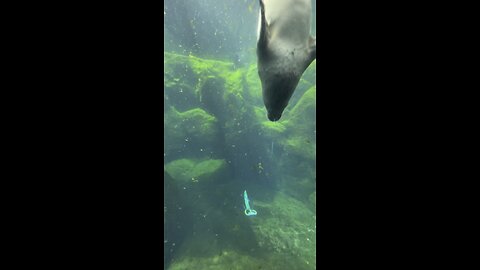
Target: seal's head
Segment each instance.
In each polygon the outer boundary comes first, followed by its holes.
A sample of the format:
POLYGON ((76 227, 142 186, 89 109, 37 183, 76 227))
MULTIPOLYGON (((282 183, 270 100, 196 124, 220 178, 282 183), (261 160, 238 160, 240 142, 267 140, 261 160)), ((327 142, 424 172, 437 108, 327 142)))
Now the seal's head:
POLYGON ((274 122, 280 120, 280 119, 285 108, 288 104, 286 104, 279 106, 278 104, 274 104, 273 106, 266 105, 267 111, 267 117, 269 120, 274 122))
POLYGON ((262 91, 264 104, 267 110, 267 116, 270 121, 278 121, 281 117, 284 110, 287 106, 290 99, 297 85, 299 80, 299 76, 296 76, 292 73, 283 73, 267 74, 264 72, 259 72, 260 77, 262 82, 262 91))

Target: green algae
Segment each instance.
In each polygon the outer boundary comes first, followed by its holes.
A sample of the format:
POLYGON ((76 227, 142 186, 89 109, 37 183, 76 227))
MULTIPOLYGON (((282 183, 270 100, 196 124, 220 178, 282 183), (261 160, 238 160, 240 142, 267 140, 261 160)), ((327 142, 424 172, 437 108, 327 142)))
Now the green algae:
POLYGON ((263 100, 262 95, 261 82, 258 75, 258 71, 257 66, 256 64, 251 64, 246 71, 245 76, 246 86, 246 96, 251 103, 256 106, 263 106, 263 100))
POLYGON ((206 137, 206 138, 211 137, 215 135, 216 130, 215 126, 217 121, 216 117, 208 113, 204 110, 200 108, 196 108, 183 112, 178 112, 175 108, 171 108, 170 112, 167 112, 164 118, 164 123, 165 129, 169 131, 175 130, 179 131, 176 133, 179 134, 186 135, 180 137, 190 136, 203 138, 206 137))
POLYGON ((195 166, 195 162, 193 160, 187 159, 179 159, 181 160, 176 160, 171 162, 164 166, 164 170, 174 179, 178 180, 187 181, 189 176, 188 173, 195 166))
POLYGON ((286 151, 307 160, 315 160, 316 154, 316 139, 315 135, 316 125, 315 115, 316 105, 316 87, 314 86, 309 89, 300 99, 296 105, 285 115, 285 121, 283 122, 289 135, 284 139, 280 141, 286 151))
POLYGON ((164 144, 165 154, 168 155, 177 151, 184 149, 187 144, 191 143, 201 145, 205 149, 214 147, 216 140, 218 140, 219 133, 218 120, 212 115, 200 108, 196 108, 183 112, 178 112, 174 107, 170 107, 164 114, 164 144))
MULTIPOLYGON (((222 80, 223 83, 222 90, 215 93, 222 96, 223 107, 226 109, 230 119, 238 119, 250 109, 245 100, 246 93, 245 92, 246 85, 245 78, 246 69, 233 69, 233 63, 224 61, 212 60, 208 60, 197 57, 191 55, 185 56, 169 53, 164 53, 165 58, 164 63, 165 68, 166 76, 164 83, 168 90, 182 88, 195 95, 196 101, 201 104, 204 100, 205 90, 204 85, 213 79, 218 80, 222 80), (179 75, 184 70, 191 71, 191 78, 187 85, 182 80, 183 77, 179 75)), ((189 101, 195 106, 199 105, 195 102, 189 101)))
POLYGON ((307 68, 302 76, 302 80, 308 81, 310 84, 315 85, 316 83, 316 60, 314 60, 307 68))
POLYGON ((253 230, 259 243, 260 247, 279 253, 286 255, 284 256, 293 255, 297 259, 294 261, 297 265, 295 269, 300 269, 315 265, 315 250, 316 218, 315 213, 310 210, 301 202, 280 192, 275 197, 273 201, 268 203, 256 201, 256 208, 259 213, 263 213, 264 217, 262 220, 253 220, 253 230))
POLYGON ((243 79, 244 73, 243 69, 239 69, 235 71, 227 73, 222 75, 225 79, 225 85, 226 89, 225 93, 228 94, 232 94, 243 99, 242 92, 243 94, 243 79))
MULTIPOLYGON (((187 56, 164 52, 165 77, 164 84, 169 91, 181 89, 189 94, 194 93, 197 100, 201 103, 203 97, 200 90, 208 80, 214 78, 219 79, 223 79, 223 102, 231 118, 237 118, 248 111, 253 115, 256 116, 257 112, 254 106, 263 107, 261 84, 259 78, 256 64, 252 64, 245 68, 235 69, 233 63, 227 61, 211 60, 204 59, 190 55, 187 56), (181 76, 182 73, 187 73, 192 76, 181 76), (186 77, 191 78, 189 82, 185 82, 186 77)), ((300 101, 310 90, 315 84, 316 60, 307 69, 302 77, 289 105, 286 109, 284 115, 290 114, 290 110, 296 106, 300 101)), ((194 102, 188 102, 195 106, 199 105, 194 102)), ((264 114, 261 121, 265 121, 266 117, 264 114)), ((255 117, 257 119, 261 117, 255 117)))
POLYGON ((164 166, 165 171, 174 179, 178 181, 185 182, 196 182, 213 181, 216 175, 221 171, 226 169, 226 161, 222 159, 193 160, 191 159, 179 159, 169 163, 164 166))
POLYGON ((260 123, 266 119, 267 119, 266 112, 266 110, 262 107, 255 106, 254 108, 255 118, 256 118, 255 120, 260 123))
POLYGON ((215 173, 220 170, 225 168, 226 166, 226 161, 223 159, 218 159, 216 160, 207 160, 199 162, 191 171, 192 178, 193 177, 197 178, 202 178, 207 179, 215 173))
POLYGON ((208 74, 222 74, 226 72, 234 70, 233 69, 233 63, 225 61, 203 59, 192 55, 188 55, 190 56, 186 56, 192 68, 196 74, 200 76, 204 76, 208 74))
POLYGON ((299 100, 311 87, 316 85, 316 63, 317 62, 313 61, 303 74, 299 81, 294 93, 291 98, 284 114, 285 116, 289 109, 293 107, 297 104, 299 100))
POLYGON ((178 114, 182 122, 189 128, 195 130, 195 133, 200 133, 196 135, 203 136, 213 136, 215 132, 215 124, 217 120, 214 116, 209 114, 201 108, 196 108, 191 110, 183 112, 178 114))
POLYGON ((311 143, 307 143, 303 136, 294 136, 286 139, 281 142, 285 150, 286 151, 290 153, 307 159, 312 160, 315 158, 315 154, 316 150, 315 149, 312 145, 311 143))
POLYGON ((285 125, 279 122, 273 122, 266 120, 268 121, 265 121, 261 122, 261 128, 263 132, 264 135, 268 138, 279 138, 286 130, 286 129, 285 125))
POLYGON ((267 269, 277 269, 282 270, 297 269, 301 270, 314 269, 316 265, 315 258, 316 229, 315 222, 316 218, 315 213, 299 201, 282 193, 278 193, 271 202, 255 201, 256 210, 261 214, 260 218, 248 219, 234 216, 224 217, 228 220, 236 219, 232 222, 217 222, 213 220, 204 227, 197 227, 197 230, 210 228, 215 224, 232 227, 227 230, 237 232, 230 235, 224 230, 217 230, 218 233, 203 231, 190 237, 179 247, 181 256, 177 257, 169 269, 267 269), (239 250, 238 245, 245 245, 239 250), (204 246, 208 242, 208 247, 204 246))
POLYGON ((270 140, 265 148, 265 140, 274 139, 277 156, 274 163, 264 168, 277 172, 276 185, 283 193, 278 193, 272 201, 261 201, 261 197, 255 198, 254 207, 259 213, 258 218, 246 219, 241 209, 234 207, 241 199, 236 192, 241 188, 227 176, 231 168, 225 154, 212 157, 204 151, 201 156, 192 156, 190 152, 172 157, 164 166, 164 170, 171 176, 181 195, 176 200, 183 205, 189 205, 195 218, 191 221, 194 234, 190 232, 184 243, 177 243, 178 252, 168 270, 188 269, 315 269, 315 201, 316 197, 315 188, 315 123, 316 94, 315 81, 316 61, 312 63, 302 77, 295 93, 281 120, 275 123, 268 121, 262 98, 261 85, 255 63, 236 70, 232 62, 204 59, 194 56, 165 53, 165 74, 164 84, 169 107, 165 111, 164 124, 165 128, 164 143, 167 154, 176 153, 193 145, 218 145, 234 154, 247 144, 258 143, 260 156, 270 149, 270 140))
POLYGON ((302 128, 305 126, 311 126, 312 119, 315 119, 316 101, 316 86, 314 86, 309 89, 302 95, 300 99, 290 111, 285 115, 286 121, 289 122, 285 124, 291 127, 295 127, 295 129, 302 128))
MULTIPOLYGON (((175 261, 168 270, 184 270, 188 269, 211 270, 226 270, 224 269, 233 270, 256 269, 280 269, 275 267, 271 263, 267 262, 263 259, 255 256, 250 256, 240 253, 235 250, 227 250, 229 249, 220 251, 215 255, 209 256, 193 256, 195 257, 185 256, 175 261)), ((210 241, 209 246, 213 245, 210 241)))
MULTIPOLYGON (((251 252, 254 254, 245 254, 232 249, 219 250, 217 254, 209 256, 184 256, 173 262, 169 270, 185 270, 189 269, 208 270, 243 270, 247 269, 264 270, 268 270, 272 269, 279 270, 289 270, 293 269, 300 270, 315 269, 303 262, 299 263, 292 255, 287 255, 278 253, 264 254, 261 256, 255 255, 255 251, 251 252)), ((205 249, 205 243, 203 243, 203 249, 205 249)), ((208 246, 211 246, 211 241, 208 246)))

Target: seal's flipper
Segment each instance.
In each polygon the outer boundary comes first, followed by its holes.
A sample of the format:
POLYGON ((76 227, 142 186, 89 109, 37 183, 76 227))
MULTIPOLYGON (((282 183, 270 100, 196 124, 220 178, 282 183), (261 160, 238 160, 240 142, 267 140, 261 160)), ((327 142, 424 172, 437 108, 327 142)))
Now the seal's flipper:
POLYGON ((265 50, 267 47, 268 41, 268 37, 267 24, 265 14, 265 9, 263 0, 259 0, 260 7, 259 26, 259 33, 257 46, 258 50, 265 50))

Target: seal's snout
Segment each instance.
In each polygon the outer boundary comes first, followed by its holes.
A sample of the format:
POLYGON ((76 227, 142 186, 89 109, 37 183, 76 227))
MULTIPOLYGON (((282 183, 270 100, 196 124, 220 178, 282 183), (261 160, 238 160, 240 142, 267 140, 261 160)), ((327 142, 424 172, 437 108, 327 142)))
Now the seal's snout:
POLYGON ((277 113, 269 111, 267 114, 267 116, 269 120, 274 122, 279 120, 280 119, 282 115, 281 113, 277 113))

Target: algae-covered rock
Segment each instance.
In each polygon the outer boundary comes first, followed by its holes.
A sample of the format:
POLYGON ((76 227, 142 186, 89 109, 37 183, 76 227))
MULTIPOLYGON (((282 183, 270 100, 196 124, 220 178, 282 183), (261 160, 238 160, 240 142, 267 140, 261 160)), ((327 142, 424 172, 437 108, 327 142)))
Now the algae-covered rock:
POLYGON ((223 159, 216 159, 218 160, 212 159, 214 160, 208 160, 202 161, 196 164, 189 173, 194 179, 198 179, 198 181, 213 181, 216 177, 220 178, 221 173, 226 169, 226 161, 223 159))
POLYGON ((311 204, 310 197, 312 193, 316 190, 316 186, 315 165, 304 161, 297 164, 292 162, 293 165, 291 169, 292 173, 288 173, 288 169, 287 171, 282 170, 283 174, 281 178, 278 182, 279 186, 283 193, 305 204, 312 209, 311 204))
POLYGON ((262 93, 261 82, 259 78, 257 66, 256 64, 252 64, 247 68, 245 76, 247 85, 246 98, 250 101, 252 105, 257 106, 264 106, 263 102, 262 93))
POLYGON ((187 135, 192 137, 197 136, 209 138, 213 137, 217 131, 215 125, 217 121, 215 117, 209 114, 200 108, 196 108, 191 110, 178 114, 181 120, 182 125, 184 125, 186 129, 187 135))
POLYGON ((172 178, 183 183, 194 183, 199 182, 199 183, 215 181, 220 180, 225 177, 226 164, 225 160, 221 159, 193 160, 189 159, 180 159, 171 162, 165 165, 165 169, 172 178))
POLYGON ((195 73, 198 77, 202 77, 214 74, 223 75, 228 72, 233 70, 233 66, 234 66, 232 62, 204 59, 191 55, 187 56, 191 66, 195 73))
POLYGON ((164 169, 171 177, 168 184, 175 186, 169 202, 178 212, 188 208, 190 231, 185 232, 185 241, 167 244, 169 250, 174 250, 175 257, 168 269, 315 269, 315 206, 313 202, 315 197, 315 132, 315 64, 309 67, 300 81, 295 94, 280 121, 272 122, 268 121, 261 94, 261 85, 255 63, 238 69, 231 62, 203 59, 190 55, 165 54, 165 99, 164 132, 165 158, 164 169), (243 200, 239 194, 245 189, 258 188, 262 185, 286 191, 275 196, 276 190, 268 198, 274 198, 272 202, 260 202, 252 191, 253 207, 260 215, 251 219, 243 214, 243 200))
MULTIPOLYGON (((297 258, 282 254, 274 253, 270 254, 260 253, 254 250, 251 254, 247 254, 230 249, 224 249, 218 251, 215 255, 205 256, 200 256, 196 255, 192 256, 184 256, 176 259, 168 270, 188 270, 192 269, 201 270, 243 270, 247 269, 258 270, 268 270, 272 269, 279 270, 310 270, 315 269, 311 263, 309 265, 304 262, 298 263, 297 258), (259 254, 263 254, 260 257, 259 254)), ((203 245, 203 249, 209 247, 213 244, 210 241, 207 246, 205 242, 203 245)))
POLYGON ((218 139, 219 133, 219 128, 217 124, 217 119, 212 115, 200 108, 195 108, 184 112, 180 112, 172 107, 164 114, 164 139, 165 155, 168 156, 182 151, 191 145, 199 145, 197 154, 201 155, 200 149, 204 153, 213 151, 215 148, 215 143, 218 139))
MULTIPOLYGON (((270 241, 275 242, 278 235, 275 236, 271 235, 258 237, 257 229, 251 225, 256 223, 253 219, 242 216, 242 222, 237 222, 237 226, 233 230, 242 231, 245 237, 237 237, 226 235, 224 231, 211 232, 210 227, 205 227, 196 234, 186 240, 183 245, 179 247, 178 256, 172 264, 169 270, 182 269, 216 269, 220 270, 227 269, 266 269, 289 270, 293 269, 304 270, 315 269, 315 252, 315 246, 310 244, 306 244, 301 243, 302 233, 295 234, 292 230, 299 229, 303 229, 298 227, 290 228, 281 227, 269 228, 273 231, 278 231, 280 229, 292 234, 292 236, 285 236, 286 240, 277 244, 280 245, 288 244, 293 248, 287 249, 280 248, 276 249, 271 248, 270 241), (264 242, 262 247, 257 244, 259 240, 264 242), (240 249, 239 247, 240 243, 247 245, 240 249)), ((222 218, 218 218, 214 224, 224 223, 226 221, 218 222, 222 218)), ((269 220, 267 226, 273 226, 272 222, 269 220)), ((285 223, 281 226, 291 226, 285 223)), ((265 218, 262 215, 260 222, 265 218)))
POLYGON ((261 219, 252 220, 253 226, 253 230, 257 238, 260 247, 280 253, 284 256, 293 255, 297 269, 307 268, 315 265, 316 233, 316 216, 306 205, 295 199, 282 193, 278 193, 275 197, 273 201, 268 203, 256 201, 255 207, 261 219))
POLYGON ((286 117, 286 121, 287 121, 286 125, 296 129, 301 129, 315 127, 316 117, 316 88, 317 87, 313 86, 304 93, 301 97, 297 104, 291 109, 286 117))
POLYGON ((165 70, 164 83, 166 95, 168 99, 167 105, 173 106, 179 111, 196 108, 201 108, 213 114, 218 118, 223 117, 225 122, 219 123, 229 131, 248 128, 245 125, 238 127, 237 124, 250 123, 255 122, 255 113, 253 107, 253 100, 256 100, 256 104, 263 105, 261 99, 261 88, 259 88, 259 84, 251 83, 252 80, 258 80, 256 73, 252 68, 246 69, 234 69, 233 63, 224 61, 202 59, 191 55, 185 56, 169 53, 164 53, 165 60, 164 64, 165 70), (255 92, 257 98, 252 98, 248 91, 250 89, 255 92))
POLYGON ((169 53, 164 53, 164 97, 168 105, 174 106, 177 110, 184 111, 199 106, 200 104, 195 92, 195 87, 198 79, 192 69, 190 62, 188 61, 188 57, 177 54, 169 53))
MULTIPOLYGON (((247 171, 242 168, 250 161, 244 157, 251 156, 259 157, 267 146, 259 137, 267 131, 262 129, 262 122, 268 120, 264 111, 262 117, 258 117, 257 109, 264 110, 262 101, 260 84, 254 85, 253 81, 259 82, 256 68, 249 66, 245 68, 235 69, 232 62, 202 59, 191 55, 183 56, 165 53, 165 65, 166 73, 172 73, 164 80, 167 88, 165 106, 171 108, 165 111, 165 119, 164 123, 165 131, 165 157, 167 162, 184 157, 193 158, 211 157, 228 159, 234 170, 243 174, 238 177, 251 178, 247 171), (193 109, 198 109, 215 118, 214 134, 200 133, 192 129, 196 120, 183 114, 193 109), (181 122, 187 118, 192 120, 188 123, 181 122), (257 101, 255 99, 250 93, 256 93, 257 101), (176 73, 186 73, 186 76, 176 73), (177 93, 182 89, 183 93, 177 93), (258 108, 253 104, 259 104, 258 108)), ((208 118, 204 117, 200 120, 209 122, 208 118)))
POLYGON ((220 120, 220 126, 224 122, 225 110, 225 104, 223 100, 223 97, 225 89, 225 79, 213 76, 209 76, 205 78, 205 79, 203 84, 198 88, 198 92, 199 98, 203 108, 208 112, 213 115, 220 120))
POLYGON ((261 122, 261 131, 265 138, 272 139, 280 138, 280 137, 286 130, 286 128, 284 124, 280 122, 273 122, 266 120, 268 121, 265 121, 261 122))
POLYGON ((242 92, 243 88, 241 84, 241 80, 243 76, 243 70, 233 70, 233 63, 224 61, 212 60, 204 59, 189 55, 188 56, 164 52, 164 89, 166 98, 169 100, 170 105, 174 106, 178 110, 186 110, 201 106, 201 94, 200 90, 209 78, 218 78, 223 80, 223 88, 233 89, 237 92, 242 92))
POLYGON ((304 94, 292 110, 286 115, 284 124, 288 132, 288 136, 281 141, 285 151, 301 158, 309 160, 314 160, 316 156, 316 87, 312 87, 304 94))
POLYGON ((316 84, 316 60, 314 60, 305 71, 303 75, 302 74, 302 79, 314 85, 316 84))
POLYGON ((300 156, 306 159, 313 160, 315 159, 316 152, 315 143, 312 143, 312 139, 310 139, 306 136, 300 135, 295 135, 286 139, 281 142, 283 146, 285 151, 292 155, 300 156))
POLYGON ((286 128, 279 141, 284 154, 278 160, 278 172, 281 177, 277 180, 279 188, 290 195, 302 201, 306 201, 311 192, 315 189, 316 184, 315 179, 316 167, 315 163, 316 157, 316 86, 309 88, 296 104, 286 115, 283 123, 286 128))
POLYGON ((221 205, 218 197, 210 201, 204 197, 210 197, 202 192, 202 199, 195 202, 192 206, 195 210, 191 213, 199 218, 194 219, 192 232, 181 245, 175 245, 177 255, 168 269, 172 270, 179 269, 273 269, 285 270, 296 269, 302 270, 315 269, 315 259, 315 215, 303 204, 296 200, 281 193, 276 195, 272 202, 262 202, 256 199, 253 205, 260 215, 255 218, 244 217, 242 210, 230 207, 221 213, 213 215, 221 205))
POLYGON ((287 128, 283 125, 285 124, 274 122, 269 121, 265 121, 261 123, 263 124, 262 125, 266 131, 270 130, 278 133, 283 133, 286 129, 287 128))
MULTIPOLYGON (((263 264, 260 259, 249 256, 243 255, 231 250, 219 251, 216 255, 208 256, 185 256, 176 260, 171 266, 168 270, 185 270, 189 269, 210 270, 222 270, 229 269, 233 270, 236 269, 240 270, 249 269, 262 269, 258 268, 263 264)), ((210 247, 212 243, 204 243, 204 245, 208 245, 210 247)))

